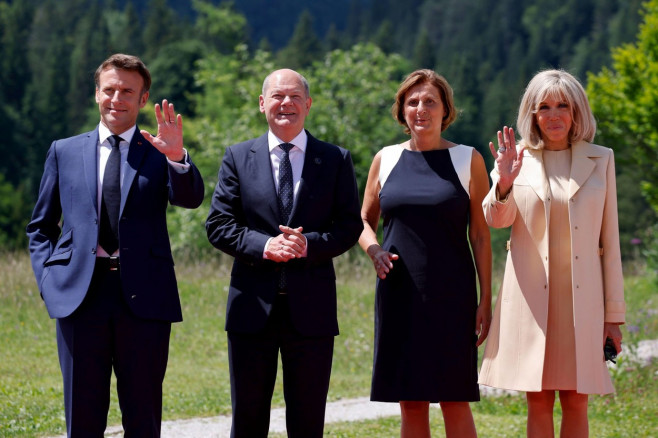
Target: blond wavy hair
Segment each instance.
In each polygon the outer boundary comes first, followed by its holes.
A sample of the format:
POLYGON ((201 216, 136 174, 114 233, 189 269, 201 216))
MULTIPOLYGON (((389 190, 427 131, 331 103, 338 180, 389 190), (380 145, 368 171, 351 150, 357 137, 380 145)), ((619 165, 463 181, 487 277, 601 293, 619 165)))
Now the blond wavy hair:
POLYGON ((531 149, 544 149, 544 142, 536 118, 537 111, 540 103, 550 98, 567 102, 571 111, 572 125, 569 134, 570 145, 582 140, 592 142, 596 132, 596 122, 591 110, 585 91, 579 81, 571 74, 563 70, 552 69, 539 72, 530 81, 521 100, 517 120, 517 131, 521 137, 521 144, 531 149))

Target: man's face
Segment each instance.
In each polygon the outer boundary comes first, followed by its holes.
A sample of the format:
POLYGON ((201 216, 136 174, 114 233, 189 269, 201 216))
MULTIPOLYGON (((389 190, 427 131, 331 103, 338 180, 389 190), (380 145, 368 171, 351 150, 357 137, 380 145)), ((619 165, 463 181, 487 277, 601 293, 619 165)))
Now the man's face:
POLYGON ((269 127, 276 136, 284 141, 290 141, 304 129, 305 118, 309 113, 312 101, 297 73, 291 70, 279 70, 271 75, 264 95, 259 96, 260 111, 265 114, 269 127))
POLYGON ((136 124, 137 118, 140 108, 144 107, 148 99, 148 92, 142 94, 144 81, 138 72, 110 68, 105 70, 100 74, 98 87, 96 88, 95 99, 98 104, 102 123, 114 134, 120 134, 136 124))

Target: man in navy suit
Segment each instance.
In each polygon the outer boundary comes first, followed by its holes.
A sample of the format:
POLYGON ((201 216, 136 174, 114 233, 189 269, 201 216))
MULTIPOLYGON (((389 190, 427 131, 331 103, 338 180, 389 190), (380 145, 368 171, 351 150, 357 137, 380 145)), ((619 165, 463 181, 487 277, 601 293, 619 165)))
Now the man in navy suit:
POLYGON ((209 240, 216 247, 234 257, 226 314, 233 415, 231 438, 266 438, 268 433, 270 408, 280 351, 282 364, 288 437, 322 438, 326 400, 331 372, 334 338, 338 333, 335 275, 332 259, 346 251, 357 241, 362 230, 358 193, 351 156, 347 150, 316 139, 303 127, 312 103, 307 80, 295 71, 283 69, 273 72, 264 80, 259 110, 265 114, 270 130, 261 137, 228 147, 224 156, 206 225, 209 240))
POLYGON ((197 208, 203 200, 204 190, 202 178, 183 147, 181 116, 175 114, 173 105, 164 100, 161 108, 156 103, 157 137, 137 129, 136 122, 139 111, 147 102, 151 80, 149 71, 139 58, 117 53, 102 63, 95 73, 95 97, 100 113, 100 123, 95 130, 70 138, 54 141, 48 151, 38 197, 27 231, 33 271, 50 316, 56 319, 58 353, 63 379, 67 431, 69 437, 103 437, 109 408, 111 374, 114 369, 125 437, 159 437, 162 412, 162 384, 166 370, 171 323, 182 319, 165 214, 169 203, 187 208, 197 208))

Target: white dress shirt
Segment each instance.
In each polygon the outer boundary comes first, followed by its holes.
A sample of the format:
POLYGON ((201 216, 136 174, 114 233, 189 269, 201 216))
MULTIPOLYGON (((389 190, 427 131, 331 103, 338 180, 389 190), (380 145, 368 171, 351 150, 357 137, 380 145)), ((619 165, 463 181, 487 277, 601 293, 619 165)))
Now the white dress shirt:
MULTIPOLYGON (((307 143, 307 135, 304 129, 291 141, 287 143, 294 144, 289 153, 289 158, 291 163, 293 176, 293 186, 294 190, 293 195, 296 200, 302 173, 307 143)), ((278 195, 279 187, 279 168, 283 150, 278 146, 285 142, 276 137, 270 130, 268 133, 268 142, 273 176, 277 193, 278 195)))
MULTIPOLYGON (((99 220, 98 224, 100 225, 102 194, 104 172, 112 147, 107 139, 114 134, 104 125, 99 122, 99 142, 97 146, 98 167, 97 182, 97 211, 99 220)), ((133 125, 130 129, 117 135, 122 138, 119 147, 121 156, 120 160, 120 183, 122 189, 129 147, 136 130, 136 125, 133 125)), ((187 151, 184 150, 185 154, 183 163, 174 162, 168 159, 169 164, 179 173, 184 173, 188 171, 190 166, 187 160, 187 151)), ((98 243, 96 257, 108 257, 110 256, 98 243)), ((119 249, 118 249, 112 256, 119 256, 119 249)))
MULTIPOLYGON (((289 152, 289 157, 291 164, 293 176, 293 195, 294 199, 293 206, 293 211, 299 189, 303 167, 308 138, 305 130, 303 129, 291 142, 286 142, 294 145, 289 152)), ((272 173, 276 190, 278 195, 279 185, 279 172, 280 162, 284 151, 278 146, 285 142, 280 139, 270 130, 268 133, 268 142, 272 173)), ((263 258, 266 258, 265 252, 272 238, 269 238, 266 243, 263 252, 263 258)), ((306 249, 302 255, 306 256, 306 249)))

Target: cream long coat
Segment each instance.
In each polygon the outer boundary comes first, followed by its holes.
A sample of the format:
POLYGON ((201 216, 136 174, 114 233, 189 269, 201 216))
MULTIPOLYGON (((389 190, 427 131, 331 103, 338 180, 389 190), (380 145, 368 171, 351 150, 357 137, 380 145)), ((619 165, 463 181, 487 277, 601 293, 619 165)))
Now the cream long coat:
MULTIPOLYGON (((525 149, 521 170, 507 199, 503 202, 496 200, 496 189, 499 176, 496 168, 492 172, 493 186, 482 203, 488 225, 497 228, 512 226, 506 266, 478 382, 487 386, 524 391, 541 391, 546 338, 549 282, 549 225, 551 194, 542 159, 542 150, 525 149)), ((572 159, 568 209, 571 232, 573 307, 576 340, 577 392, 582 393, 612 393, 614 389, 603 356, 604 322, 624 323, 625 308, 618 228, 614 157, 611 149, 583 142, 572 145, 572 159)))

